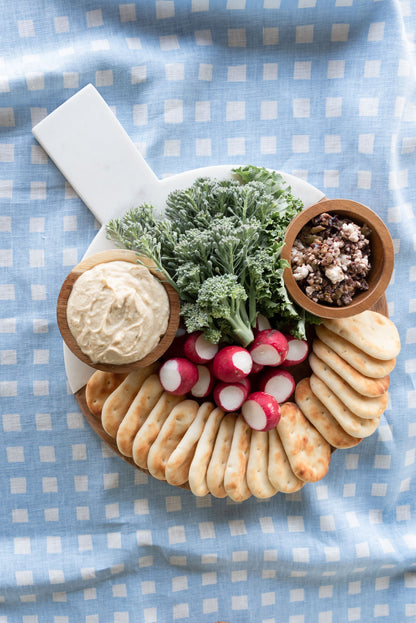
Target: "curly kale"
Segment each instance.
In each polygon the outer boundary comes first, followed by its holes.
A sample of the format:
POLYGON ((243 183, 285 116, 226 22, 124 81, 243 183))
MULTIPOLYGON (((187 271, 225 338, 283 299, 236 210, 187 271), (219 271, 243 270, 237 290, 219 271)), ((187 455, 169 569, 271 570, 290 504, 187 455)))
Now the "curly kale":
POLYGON ((311 320, 289 299, 283 280, 283 272, 287 264, 279 257, 287 226, 303 206, 302 202, 293 196, 280 174, 263 168, 246 166, 233 169, 233 179, 198 178, 188 189, 174 191, 169 194, 164 218, 157 218, 152 205, 144 204, 109 222, 106 229, 108 238, 118 245, 134 250, 140 256, 150 258, 161 273, 161 277, 175 287, 181 297, 181 312, 188 331, 203 330, 206 337, 213 342, 237 340, 246 346, 252 339, 257 316, 260 312, 274 321, 274 326, 283 326, 299 338, 305 336, 305 322, 311 320))

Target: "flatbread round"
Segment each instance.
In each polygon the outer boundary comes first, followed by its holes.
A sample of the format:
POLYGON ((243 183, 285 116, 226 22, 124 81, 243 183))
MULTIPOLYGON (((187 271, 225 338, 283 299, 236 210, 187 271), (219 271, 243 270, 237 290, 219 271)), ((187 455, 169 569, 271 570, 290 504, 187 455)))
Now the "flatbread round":
POLYGON ((175 406, 184 400, 185 396, 176 396, 164 391, 141 427, 138 431, 134 439, 132 450, 132 457, 135 463, 143 469, 147 469, 147 463, 149 451, 157 437, 165 421, 175 406))
POLYGON ((144 380, 158 369, 158 364, 155 363, 130 373, 116 389, 108 397, 103 405, 101 419, 103 428, 111 437, 115 439, 117 434, 118 429, 130 406, 134 398, 143 384, 144 380))
POLYGON ((329 444, 322 436, 309 422, 295 403, 287 402, 281 405, 281 418, 276 428, 278 432, 293 472, 300 479, 306 482, 315 482, 322 479, 328 471, 331 458, 331 449, 329 444))
POLYGON ((368 437, 374 433, 379 424, 380 416, 372 419, 368 419, 360 418, 349 410, 326 384, 318 377, 313 373, 310 378, 310 383, 312 391, 339 423, 342 428, 350 435, 361 439, 368 437))
POLYGON ((269 479, 276 490, 288 494, 293 493, 301 489, 306 483, 299 479, 294 473, 291 467, 276 427, 268 431, 269 439, 269 449, 268 472, 269 479))
POLYGON ((380 417, 385 410, 388 403, 388 394, 387 390, 382 396, 372 398, 360 395, 326 364, 312 352, 309 357, 309 362, 313 372, 328 386, 329 386, 342 402, 354 413, 358 416, 365 419, 372 419, 376 417, 380 417))
POLYGON ((222 420, 224 416, 224 412, 219 408, 215 408, 210 413, 196 447, 195 453, 189 469, 189 484, 192 492, 197 496, 205 496, 210 492, 207 484, 207 472, 214 447, 217 434, 222 420))
POLYGON ((160 480, 165 480, 165 467, 171 454, 183 437, 195 418, 197 414, 199 406, 195 400, 188 399, 182 401, 173 408, 164 422, 159 432, 157 437, 150 448, 147 459, 147 467, 152 476, 160 480))
POLYGON ((116 440, 118 449, 124 456, 132 457, 133 442, 138 431, 141 427, 164 391, 161 385, 157 374, 151 374, 143 383, 130 406, 117 431, 116 440))
POLYGON ((366 354, 359 348, 327 328, 323 325, 316 325, 315 330, 317 335, 320 340, 334 351, 355 369, 362 374, 371 378, 382 378, 391 373, 396 365, 396 358, 385 360, 377 359, 366 354))
POLYGON ((104 402, 108 397, 123 381, 126 378, 127 374, 119 374, 97 370, 92 375, 87 382, 85 392, 85 396, 88 409, 94 417, 100 418, 104 402))
POLYGON ((245 421, 241 414, 237 416, 235 426, 231 447, 224 476, 224 486, 228 495, 233 501, 238 502, 244 501, 252 495, 247 483, 247 470, 250 448, 250 443, 252 430, 245 421))
POLYGON ((209 491, 214 497, 223 498, 228 496, 224 486, 224 476, 232 443, 237 414, 233 413, 227 413, 221 422, 217 435, 213 451, 207 471, 207 483, 209 491))
POLYGON ((203 430, 210 414, 214 408, 214 404, 208 401, 201 404, 199 408, 196 416, 183 437, 173 451, 168 460, 165 469, 165 475, 167 482, 175 486, 179 486, 187 482, 189 478, 189 471, 191 463, 193 459, 196 447, 203 430))
POLYGON ((345 431, 338 422, 312 391, 309 378, 304 378, 296 384, 295 395, 295 402, 301 410, 304 415, 326 440, 333 448, 344 449, 354 447, 360 443, 361 439, 352 436, 345 431))
POLYGON ((313 342, 312 348, 317 357, 330 367, 336 373, 342 378, 357 392, 363 396, 372 397, 377 397, 383 395, 388 389, 390 380, 388 375, 378 379, 373 379, 363 375, 355 369, 343 359, 334 351, 320 340, 316 338, 313 342))
POLYGON ((271 497, 277 492, 277 488, 271 483, 268 473, 269 453, 269 436, 267 431, 261 431, 253 430, 251 434, 251 439, 249 457, 247 468, 247 485, 253 495, 258 498, 262 499, 271 497))
POLYGON ((377 312, 371 310, 367 310, 356 315, 347 318, 331 319, 323 319, 324 326, 353 344, 369 355, 377 359, 389 360, 398 356, 401 347, 399 334, 396 326, 389 318, 377 312))

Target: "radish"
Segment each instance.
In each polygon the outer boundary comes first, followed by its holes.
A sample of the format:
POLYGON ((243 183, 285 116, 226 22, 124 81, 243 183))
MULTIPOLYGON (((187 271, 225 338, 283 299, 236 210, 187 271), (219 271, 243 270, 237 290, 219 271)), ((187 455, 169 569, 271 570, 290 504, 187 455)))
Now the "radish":
POLYGON ((253 361, 251 355, 247 350, 239 346, 233 345, 231 346, 227 346, 220 350, 214 357, 212 369, 215 377, 222 381, 230 383, 241 380, 249 375, 252 369, 253 361))
POLYGON ((249 392, 249 388, 240 382, 230 383, 220 382, 215 385, 213 393, 214 402, 215 402, 217 406, 227 412, 232 412, 240 409, 247 397, 249 392))
POLYGON ((276 427, 280 419, 280 407, 278 401, 272 396, 262 391, 258 391, 248 395, 247 399, 242 406, 242 414, 245 420, 250 427, 255 430, 264 431, 270 430, 276 427))
POLYGON ((258 388, 261 391, 271 395, 276 399, 278 403, 282 403, 288 400, 295 390, 295 382, 293 376, 287 371, 283 369, 271 369, 262 376, 259 383, 258 388))
POLYGON ((159 379, 162 386, 169 394, 180 395, 185 394, 191 390, 198 380, 198 370, 196 365, 185 358, 180 357, 177 357, 166 360, 162 365, 159 371, 159 379))
POLYGON ((204 364, 212 360, 219 350, 219 346, 207 340, 202 331, 197 331, 190 334, 186 339, 184 346, 184 354, 189 360, 197 364, 204 364))
POLYGON ((297 339, 290 335, 285 335, 288 342, 288 353, 284 362, 284 366, 287 367, 296 365, 302 362, 307 358, 309 351, 309 346, 307 341, 302 339, 302 340, 297 339))
POLYGON ((210 393, 212 389, 214 382, 214 378, 212 373, 208 367, 204 365, 197 365, 198 375, 198 380, 193 386, 190 391, 191 395, 196 398, 203 398, 207 397, 210 393))
POLYGON ((282 364, 286 357, 288 352, 288 342, 285 336, 280 331, 272 329, 268 330, 266 329, 257 334, 249 349, 253 362, 260 365, 275 366, 282 364))
POLYGON ((271 329, 271 325, 269 320, 262 314, 260 312, 257 316, 256 320, 255 331, 260 332, 258 331, 266 330, 270 330, 271 329))

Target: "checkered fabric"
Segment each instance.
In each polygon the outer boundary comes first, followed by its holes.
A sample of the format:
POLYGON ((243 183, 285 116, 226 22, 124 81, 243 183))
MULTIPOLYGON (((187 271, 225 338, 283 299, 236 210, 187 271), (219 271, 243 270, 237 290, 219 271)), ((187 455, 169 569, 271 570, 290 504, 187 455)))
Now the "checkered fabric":
POLYGON ((172 621, 248 623, 341 623, 355 621, 416 622, 416 239, 415 206, 416 89, 415 58, 416 3, 412 0, 143 0, 125 4, 109 0, 3 1, 0 17, 0 401, 0 623, 168 623, 172 621), (215 164, 254 164, 279 169, 303 178, 330 196, 353 199, 372 207, 388 225, 395 245, 395 270, 387 295, 390 316, 400 331, 403 348, 391 378, 390 400, 377 432, 354 449, 334 452, 328 476, 292 495, 277 495, 263 502, 252 498, 241 505, 209 497, 199 498, 146 476, 113 454, 90 429, 67 385, 62 346, 55 315, 57 294, 68 271, 80 260, 97 232, 98 223, 33 137, 32 127, 89 82, 97 88, 158 177, 215 164))

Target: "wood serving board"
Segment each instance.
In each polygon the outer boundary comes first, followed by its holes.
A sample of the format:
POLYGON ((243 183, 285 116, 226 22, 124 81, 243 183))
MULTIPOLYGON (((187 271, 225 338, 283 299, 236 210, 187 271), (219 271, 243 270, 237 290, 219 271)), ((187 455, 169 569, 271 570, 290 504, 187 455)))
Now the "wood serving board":
MULTIPOLYGON (((122 454, 118 449, 115 440, 106 433, 102 427, 101 420, 93 415, 87 407, 86 398, 86 385, 74 394, 80 408, 84 416, 91 427, 100 438, 117 454, 125 461, 137 469, 149 475, 149 471, 139 467, 132 459, 122 454)), ((307 359, 304 363, 291 367, 291 372, 297 382, 311 374, 311 370, 307 359)), ((383 295, 371 309, 388 317, 388 309, 386 297, 384 293, 383 295)), ((308 340, 310 343, 314 336, 314 331, 311 327, 311 334, 308 340)), ((189 490, 189 485, 186 483, 180 487, 189 490)))

